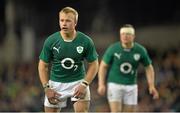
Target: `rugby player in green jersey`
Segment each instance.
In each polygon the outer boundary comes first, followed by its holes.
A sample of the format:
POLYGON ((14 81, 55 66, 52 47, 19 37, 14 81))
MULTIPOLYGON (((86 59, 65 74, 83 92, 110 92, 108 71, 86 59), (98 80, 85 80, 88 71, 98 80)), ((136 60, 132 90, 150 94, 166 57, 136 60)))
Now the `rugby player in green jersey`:
POLYGON ((45 93, 45 97, 44 106, 45 112, 56 112, 62 110, 60 109, 66 106, 67 99, 69 96, 74 103, 73 105, 75 112, 87 112, 90 104, 90 94, 89 85, 92 81, 97 73, 98 69, 98 56, 92 39, 80 31, 76 31, 75 27, 76 27, 78 19, 78 12, 74 9, 70 7, 64 7, 59 13, 59 24, 61 30, 51 35, 45 40, 44 45, 40 54, 39 58, 40 58, 38 67, 40 80, 44 88, 45 93), (85 70, 84 60, 88 61, 87 72, 85 70))
POLYGON ((137 69, 140 63, 142 63, 145 67, 146 75, 148 83, 149 89, 149 93, 152 94, 152 95, 154 99, 158 99, 159 97, 158 91, 156 89, 154 83, 154 79, 155 77, 151 59, 150 59, 146 50, 143 46, 135 42, 134 43, 135 34, 135 30, 133 26, 129 24, 127 24, 120 28, 120 41, 117 42, 113 44, 108 48, 103 56, 102 60, 100 64, 98 75, 98 92, 100 95, 104 95, 106 91, 105 79, 107 74, 108 74, 107 83, 108 81, 107 88, 107 96, 111 111, 112 112, 120 112, 125 111, 129 112, 136 111, 138 95, 137 80, 137 69))

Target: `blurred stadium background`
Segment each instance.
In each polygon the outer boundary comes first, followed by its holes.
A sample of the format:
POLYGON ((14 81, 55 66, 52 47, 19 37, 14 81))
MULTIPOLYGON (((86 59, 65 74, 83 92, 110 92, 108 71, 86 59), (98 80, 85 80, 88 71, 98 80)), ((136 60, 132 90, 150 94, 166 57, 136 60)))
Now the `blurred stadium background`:
MULTIPOLYGON (((66 6, 71 6, 78 10, 79 14, 79 20, 77 29, 88 34, 94 40, 99 56, 100 61, 102 56, 102 55, 107 47, 112 43, 118 40, 119 27, 124 24, 129 23, 134 25, 136 29, 136 41, 142 44, 147 48, 150 55, 153 60, 153 64, 155 68, 156 76, 156 84, 160 94, 160 99, 154 102, 148 93, 146 79, 144 75, 144 70, 140 65, 138 78, 139 90, 139 106, 138 104, 139 111, 147 112, 176 112, 180 111, 180 84, 179 80, 180 76, 180 2, 177 0, 147 0, 149 1, 141 0, 120 0, 116 1, 112 0, 0 0, 0 111, 24 111, 28 112, 39 111, 43 111, 43 101, 44 93, 40 83, 37 70, 38 58, 43 43, 46 37, 59 29, 58 22, 58 13, 60 9, 66 6)), ((108 112, 109 110, 106 97, 101 97, 96 93, 97 85, 97 79, 96 77, 91 86, 92 98, 90 111, 95 112, 108 112)), ((73 111, 72 104, 69 103, 68 107, 62 111, 73 111)))

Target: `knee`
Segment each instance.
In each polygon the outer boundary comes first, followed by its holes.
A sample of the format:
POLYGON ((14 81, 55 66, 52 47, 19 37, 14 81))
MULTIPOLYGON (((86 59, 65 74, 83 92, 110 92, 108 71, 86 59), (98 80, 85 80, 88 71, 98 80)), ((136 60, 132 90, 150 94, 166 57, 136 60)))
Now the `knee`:
POLYGON ((88 112, 89 107, 89 103, 87 102, 77 102, 75 103, 74 104, 74 109, 76 113, 79 112, 88 112))

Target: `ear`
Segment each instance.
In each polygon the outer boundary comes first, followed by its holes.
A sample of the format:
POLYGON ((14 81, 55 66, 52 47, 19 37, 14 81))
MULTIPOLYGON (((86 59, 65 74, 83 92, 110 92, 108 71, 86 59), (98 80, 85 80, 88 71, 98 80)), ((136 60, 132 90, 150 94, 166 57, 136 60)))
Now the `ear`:
POLYGON ((75 27, 77 24, 78 23, 75 23, 75 27))
POLYGON ((77 21, 75 24, 75 28, 77 25, 77 21))

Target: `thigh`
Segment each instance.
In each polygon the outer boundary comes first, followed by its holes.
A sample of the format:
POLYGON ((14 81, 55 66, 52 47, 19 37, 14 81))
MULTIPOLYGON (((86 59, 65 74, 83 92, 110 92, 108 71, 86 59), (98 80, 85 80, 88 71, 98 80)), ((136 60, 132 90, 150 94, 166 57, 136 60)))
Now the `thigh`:
POLYGON ((75 112, 88 112, 90 104, 90 101, 84 101, 86 100, 82 101, 84 100, 80 101, 76 101, 73 105, 75 112))
POLYGON ((123 92, 124 94, 123 90, 123 86, 121 84, 109 83, 108 82, 108 87, 107 91, 108 101, 110 106, 111 112, 121 112, 122 110, 122 106, 123 92))
POLYGON ((123 104, 128 105, 131 107, 132 106, 138 105, 137 104, 138 92, 137 85, 130 85, 126 86, 124 90, 125 90, 124 98, 123 99, 123 104))
POLYGON ((53 109, 51 110, 56 109, 60 109, 67 106, 66 105, 67 100, 62 101, 55 105, 54 105, 50 103, 49 102, 47 96, 45 96, 44 105, 45 111, 46 109, 49 110, 53 109))
POLYGON ((90 86, 86 87, 86 93, 84 97, 84 98, 79 99, 74 97, 71 98, 71 101, 75 101, 73 102, 80 101, 90 101, 91 98, 90 93, 90 88, 89 87, 90 86))
MULTIPOLYGON (((45 94, 44 105, 45 109, 49 110, 58 109, 56 108, 62 109, 60 108, 66 107, 66 101, 68 100, 65 99, 57 104, 54 105, 54 104, 49 103, 47 96, 45 94)), ((50 80, 49 81, 50 88, 61 94, 65 92, 61 92, 61 89, 64 89, 60 87, 65 86, 61 83, 59 82, 55 82, 50 80)))
POLYGON ((121 111, 126 112, 136 112, 137 110, 137 105, 125 105, 124 103, 123 108, 123 110, 121 111))
POLYGON ((72 101, 75 103, 73 104, 75 112, 88 112, 90 104, 90 92, 89 85, 86 89, 86 93, 84 98, 80 99, 79 99, 72 97, 71 100, 72 101))
POLYGON ((112 101, 114 102, 109 102, 111 112, 122 112, 122 103, 117 101, 112 101))
POLYGON ((107 93, 108 101, 111 102, 120 102, 121 104, 123 96, 123 92, 122 87, 123 89, 122 85, 113 83, 108 83, 107 89, 107 93))
POLYGON ((61 109, 59 108, 45 107, 44 106, 44 111, 47 112, 60 112, 61 109))

